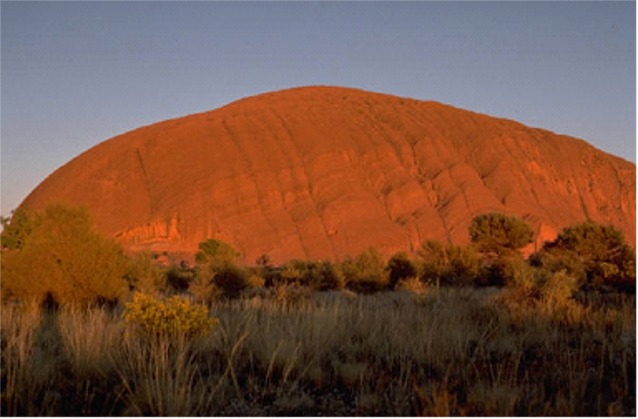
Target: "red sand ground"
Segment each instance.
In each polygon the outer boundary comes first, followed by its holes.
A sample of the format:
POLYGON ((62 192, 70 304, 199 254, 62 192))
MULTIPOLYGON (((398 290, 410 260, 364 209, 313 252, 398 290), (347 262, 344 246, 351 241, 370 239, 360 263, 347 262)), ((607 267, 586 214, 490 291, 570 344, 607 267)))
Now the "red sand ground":
POLYGON ((374 246, 387 255, 399 250, 414 251, 426 238, 465 244, 468 240, 468 225, 474 216, 489 210, 523 217, 538 234, 537 243, 553 238, 562 227, 589 219, 614 225, 624 232, 630 244, 635 244, 635 165, 603 152, 581 140, 436 103, 336 87, 304 87, 250 97, 212 111, 171 120, 138 129, 99 144, 54 172, 29 195, 22 205, 37 210, 54 201, 89 207, 99 231, 115 237, 130 250, 146 249, 193 254, 199 242, 212 237, 233 244, 250 264, 265 253, 276 263, 293 258, 339 259, 374 246))

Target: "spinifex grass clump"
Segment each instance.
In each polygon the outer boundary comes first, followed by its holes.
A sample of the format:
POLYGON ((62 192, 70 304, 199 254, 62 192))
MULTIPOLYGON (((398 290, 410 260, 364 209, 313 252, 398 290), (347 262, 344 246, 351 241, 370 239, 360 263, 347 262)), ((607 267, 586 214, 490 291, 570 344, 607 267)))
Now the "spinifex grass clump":
POLYGON ((147 334, 153 336, 164 336, 181 335, 193 338, 208 335, 216 323, 217 319, 210 317, 207 308, 201 305, 193 304, 187 300, 178 296, 174 296, 166 299, 160 299, 141 293, 137 293, 131 302, 127 303, 123 315, 125 321, 137 325, 147 334))
POLYGON ((202 371, 196 361, 197 355, 193 342, 206 341, 218 319, 209 316, 207 308, 178 296, 162 299, 138 292, 131 302, 127 303, 123 315, 124 322, 141 331, 142 339, 131 336, 123 342, 121 350, 116 358, 117 370, 123 389, 123 399, 127 406, 124 415, 157 416, 189 416, 210 408, 211 398, 206 396, 204 389, 208 388, 198 380, 202 371))

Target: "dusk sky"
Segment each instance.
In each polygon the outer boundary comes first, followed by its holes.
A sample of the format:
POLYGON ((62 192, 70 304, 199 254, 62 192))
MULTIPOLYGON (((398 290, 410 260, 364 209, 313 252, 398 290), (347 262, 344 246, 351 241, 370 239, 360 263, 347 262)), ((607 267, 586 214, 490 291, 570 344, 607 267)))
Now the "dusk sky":
POLYGON ((338 85, 426 100, 432 100, 585 139, 598 148, 635 162, 636 144, 636 46, 634 2, 403 2, 399 3, 367 2, 329 3, 115 2, 1 2, 1 213, 6 216, 50 173, 77 155, 104 140, 144 125, 219 107, 240 98, 274 90, 305 85, 338 85))

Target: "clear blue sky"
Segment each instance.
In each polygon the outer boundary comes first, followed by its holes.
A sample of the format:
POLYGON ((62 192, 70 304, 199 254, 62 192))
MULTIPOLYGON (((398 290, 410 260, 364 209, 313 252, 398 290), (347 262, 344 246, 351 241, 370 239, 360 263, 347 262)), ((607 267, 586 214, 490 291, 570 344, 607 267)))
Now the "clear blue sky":
POLYGON ((331 3, 109 2, 97 3, 1 2, 1 213, 5 215, 51 172, 88 148, 110 137, 157 121, 213 109, 245 96, 295 86, 321 84, 346 86, 422 99, 429 99, 582 138, 604 150, 635 162, 636 128, 636 46, 634 2, 480 2, 331 3))

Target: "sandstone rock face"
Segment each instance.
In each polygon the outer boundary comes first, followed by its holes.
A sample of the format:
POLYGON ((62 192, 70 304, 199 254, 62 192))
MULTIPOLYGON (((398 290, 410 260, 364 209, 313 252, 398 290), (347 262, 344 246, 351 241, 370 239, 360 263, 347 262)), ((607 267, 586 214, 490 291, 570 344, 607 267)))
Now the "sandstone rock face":
POLYGON ((414 251, 426 238, 461 244, 469 242, 468 226, 474 216, 491 210, 522 217, 537 231, 538 243, 553 238, 562 227, 589 219, 612 224, 624 232, 630 245, 635 243, 635 165, 601 151, 577 139, 437 103, 335 87, 307 87, 274 92, 240 100, 219 109, 146 126, 101 143, 61 167, 37 187, 22 204, 37 210, 54 201, 89 207, 97 228, 132 250, 166 251, 192 255, 200 242, 212 237, 233 244, 250 264, 263 253, 278 263, 292 258, 339 259, 373 246, 387 255, 399 250, 414 251))

